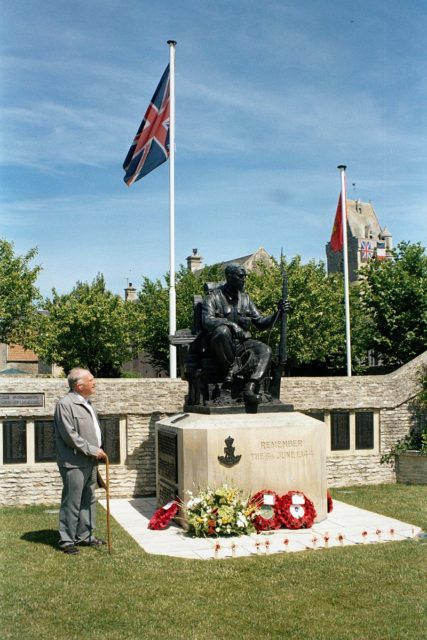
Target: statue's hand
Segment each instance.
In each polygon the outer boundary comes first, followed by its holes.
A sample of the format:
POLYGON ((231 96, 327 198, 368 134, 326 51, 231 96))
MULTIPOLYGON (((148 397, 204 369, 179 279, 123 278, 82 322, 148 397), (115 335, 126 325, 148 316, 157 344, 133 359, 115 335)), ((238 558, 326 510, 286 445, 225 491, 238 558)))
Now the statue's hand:
POLYGON ((232 322, 231 321, 228 325, 232 332, 234 337, 238 340, 241 341, 245 338, 244 330, 236 323, 232 322))
POLYGON ((249 317, 243 316, 239 316, 239 325, 244 331, 248 331, 250 329, 251 323, 251 318, 249 317))
POLYGON ((277 307, 281 314, 282 313, 289 313, 291 310, 291 306, 289 301, 281 299, 278 303, 277 307))

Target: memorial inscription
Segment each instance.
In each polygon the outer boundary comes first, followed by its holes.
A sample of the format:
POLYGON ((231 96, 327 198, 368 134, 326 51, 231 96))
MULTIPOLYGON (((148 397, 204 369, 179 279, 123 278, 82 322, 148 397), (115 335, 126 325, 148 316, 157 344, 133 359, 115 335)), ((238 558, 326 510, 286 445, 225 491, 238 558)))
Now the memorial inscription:
POLYGON ((174 483, 178 483, 178 466, 177 435, 176 433, 163 430, 159 430, 158 435, 157 453, 158 455, 158 471, 161 477, 165 478, 174 483))
POLYGON ((26 424, 24 420, 7 420, 3 422, 3 463, 7 464, 16 463, 25 463, 27 459, 26 440, 26 424))
POLYGON ((44 393, 0 393, 0 407, 44 407, 44 393))
POLYGON ((158 500, 159 504, 164 505, 171 501, 176 499, 178 491, 177 485, 171 485, 163 480, 160 480, 158 488, 158 500))
POLYGON ((291 440, 283 440, 261 441, 259 444, 259 450, 255 452, 250 453, 252 460, 264 461, 267 460, 290 459, 299 459, 314 455, 314 451, 310 446, 306 446, 302 439, 293 439, 291 440))
POLYGON ((56 461, 56 455, 55 438, 53 420, 35 420, 35 462, 52 462, 56 461))

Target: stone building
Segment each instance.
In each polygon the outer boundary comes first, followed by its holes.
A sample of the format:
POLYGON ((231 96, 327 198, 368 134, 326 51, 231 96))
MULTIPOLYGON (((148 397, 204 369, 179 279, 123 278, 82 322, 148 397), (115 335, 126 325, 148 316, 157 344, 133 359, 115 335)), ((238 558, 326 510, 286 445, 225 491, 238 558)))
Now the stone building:
MULTIPOLYGON (((349 278, 351 282, 357 281, 357 271, 372 258, 380 259, 386 259, 392 247, 392 236, 387 227, 381 227, 374 209, 371 203, 363 203, 359 200, 347 200, 347 222, 348 244, 349 278)), ((328 273, 343 272, 343 251, 335 252, 331 248, 330 241, 326 246, 327 263, 328 273)))
POLYGON ((54 365, 49 365, 42 361, 36 353, 30 349, 24 349, 21 345, 1 343, 0 346, 0 375, 50 375, 55 376, 62 375, 62 369, 54 365))
MULTIPOLYGON (((273 261, 271 257, 263 247, 259 247, 255 252, 247 255, 220 263, 223 268, 224 268, 231 264, 238 264, 243 267, 248 271, 255 270, 258 264, 272 264, 273 261)), ((194 273, 196 273, 203 268, 203 257, 198 254, 198 249, 193 249, 192 255, 188 256, 187 261, 188 270, 194 273)))

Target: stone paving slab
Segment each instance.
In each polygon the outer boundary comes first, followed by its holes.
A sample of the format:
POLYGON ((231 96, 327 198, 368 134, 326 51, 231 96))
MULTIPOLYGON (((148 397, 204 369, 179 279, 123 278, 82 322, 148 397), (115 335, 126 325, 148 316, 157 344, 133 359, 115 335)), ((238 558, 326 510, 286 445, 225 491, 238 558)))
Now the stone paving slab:
MULTIPOLYGON (((360 544, 382 543, 414 538, 421 534, 421 528, 407 523, 334 500, 334 509, 324 521, 313 525, 312 529, 296 530, 281 529, 273 532, 226 538, 191 538, 179 527, 173 523, 165 530, 155 531, 148 529, 148 521, 157 508, 155 498, 140 498, 136 499, 110 499, 110 514, 147 553, 192 559, 220 559, 281 553, 288 553, 360 544)), ((100 500, 100 504, 106 509, 106 500, 100 500)))

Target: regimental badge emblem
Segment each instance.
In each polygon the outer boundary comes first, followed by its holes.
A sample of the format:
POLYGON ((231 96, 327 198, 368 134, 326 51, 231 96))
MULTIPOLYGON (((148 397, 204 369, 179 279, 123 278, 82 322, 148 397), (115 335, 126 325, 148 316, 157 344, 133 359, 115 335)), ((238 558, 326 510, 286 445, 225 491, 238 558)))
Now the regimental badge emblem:
POLYGON ((235 455, 235 447, 233 446, 234 438, 230 436, 224 440, 225 444, 224 453, 226 455, 218 456, 218 461, 225 466, 231 467, 237 464, 241 460, 241 455, 235 455))

